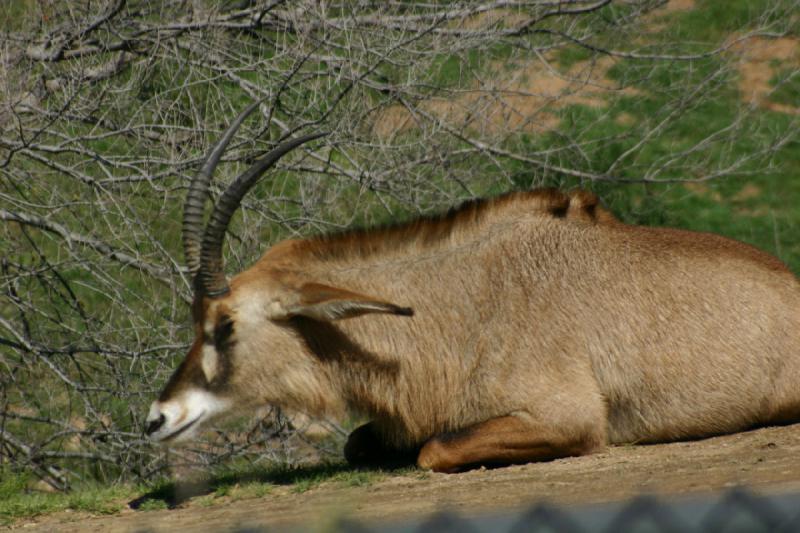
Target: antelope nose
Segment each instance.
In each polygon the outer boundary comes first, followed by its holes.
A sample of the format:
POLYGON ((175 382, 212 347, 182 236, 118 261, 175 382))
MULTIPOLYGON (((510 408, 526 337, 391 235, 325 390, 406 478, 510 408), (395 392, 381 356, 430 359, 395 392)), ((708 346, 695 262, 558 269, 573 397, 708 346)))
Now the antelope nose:
POLYGON ((157 418, 149 421, 146 426, 145 431, 146 435, 151 435, 164 425, 166 418, 162 413, 157 418))

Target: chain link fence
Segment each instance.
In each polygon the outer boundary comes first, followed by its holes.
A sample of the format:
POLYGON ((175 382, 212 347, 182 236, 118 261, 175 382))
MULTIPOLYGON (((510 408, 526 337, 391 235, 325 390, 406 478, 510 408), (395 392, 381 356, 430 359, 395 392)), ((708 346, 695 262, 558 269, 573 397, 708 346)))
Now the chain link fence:
MULTIPOLYGON (((763 496, 737 487, 718 497, 699 497, 668 500, 651 496, 639 496, 627 502, 577 507, 569 507, 540 503, 521 513, 514 513, 469 517, 450 512, 436 514, 424 520, 390 525, 369 525, 353 521, 342 520, 330 530, 341 533, 623 533, 791 533, 800 532, 800 494, 782 494, 763 496)), ((262 533, 273 529, 261 527, 240 527, 231 530, 240 533, 262 533)))

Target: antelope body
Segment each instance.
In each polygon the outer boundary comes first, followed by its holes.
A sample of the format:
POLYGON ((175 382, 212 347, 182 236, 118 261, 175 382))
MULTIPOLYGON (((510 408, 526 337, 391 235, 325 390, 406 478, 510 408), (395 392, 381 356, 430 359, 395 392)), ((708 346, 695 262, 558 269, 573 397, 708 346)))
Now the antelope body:
POLYGON ((274 246, 254 265, 227 282, 222 272, 221 247, 226 226, 241 197, 270 163, 311 136, 282 145, 234 183, 215 209, 201 247, 198 228, 206 186, 222 150, 252 106, 226 132, 188 195, 185 219, 187 263, 198 281, 194 313, 196 341, 150 411, 148 432, 155 441, 175 442, 190 437, 204 422, 233 408, 268 402, 314 414, 337 415, 349 410, 367 414, 372 421, 352 432, 344 453, 352 464, 381 464, 408 457, 424 468, 450 472, 480 464, 507 464, 589 453, 609 443, 652 442, 692 438, 743 430, 753 426, 800 421, 800 283, 779 260, 752 247, 711 234, 631 226, 619 222, 588 193, 539 190, 468 203, 442 217, 423 219, 402 226, 286 241, 274 246))

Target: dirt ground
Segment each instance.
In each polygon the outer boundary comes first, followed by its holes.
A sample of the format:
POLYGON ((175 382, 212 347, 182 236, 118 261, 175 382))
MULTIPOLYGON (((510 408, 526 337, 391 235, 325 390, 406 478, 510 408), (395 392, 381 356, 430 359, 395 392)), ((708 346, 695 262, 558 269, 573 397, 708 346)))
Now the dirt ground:
POLYGON ((464 516, 473 516, 505 509, 514 509, 543 500, 568 505, 619 501, 643 492, 668 496, 719 491, 742 484, 760 493, 800 492, 800 423, 793 426, 762 429, 698 441, 654 445, 614 447, 594 455, 526 465, 448 475, 422 472, 393 476, 366 486, 342 487, 340 483, 325 483, 304 493, 294 493, 287 487, 281 487, 265 497, 222 503, 205 508, 190 500, 174 510, 146 511, 126 510, 116 516, 88 517, 73 513, 61 513, 15 524, 27 531, 52 531, 67 532, 90 531, 119 532, 150 530, 157 531, 211 531, 250 526, 265 526, 281 530, 293 525, 314 530, 341 517, 355 519, 365 524, 389 523, 422 517, 443 509, 455 511, 464 516))

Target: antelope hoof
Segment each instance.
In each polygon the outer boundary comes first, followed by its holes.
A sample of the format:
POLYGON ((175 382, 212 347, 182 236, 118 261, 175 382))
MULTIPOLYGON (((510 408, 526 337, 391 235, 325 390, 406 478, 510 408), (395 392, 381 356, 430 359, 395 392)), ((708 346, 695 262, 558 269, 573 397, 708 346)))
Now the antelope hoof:
POLYGON ((430 470, 441 473, 455 473, 461 471, 458 463, 453 461, 447 448, 437 436, 429 440, 422 448, 417 458, 417 466, 423 469, 430 470))

